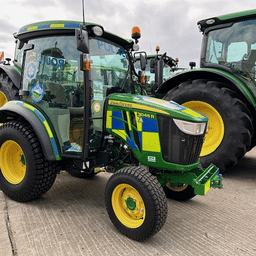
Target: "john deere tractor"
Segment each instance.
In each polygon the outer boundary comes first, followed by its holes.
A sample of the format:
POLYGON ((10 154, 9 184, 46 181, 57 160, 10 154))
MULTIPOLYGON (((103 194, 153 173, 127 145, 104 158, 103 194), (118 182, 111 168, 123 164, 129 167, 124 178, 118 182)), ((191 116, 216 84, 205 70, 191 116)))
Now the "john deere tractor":
POLYGON ((178 74, 175 74, 172 78, 160 85, 156 91, 165 100, 172 100, 186 107, 188 107, 207 116, 209 120, 206 136, 200 155, 202 166, 208 166, 211 162, 218 166, 222 172, 227 168, 235 165, 241 157, 256 144, 255 128, 256 102, 255 61, 256 63, 256 10, 247 11, 215 17, 199 21, 198 26, 203 35, 201 54, 200 68, 190 70, 186 70, 178 74))
MULTIPOLYGON (((59 171, 64 170, 76 177, 89 178, 102 171, 113 173, 107 184, 105 191, 106 208, 111 220, 120 232, 133 239, 140 240, 150 237, 159 231, 165 222, 167 214, 167 203, 166 196, 179 200, 187 200, 197 195, 205 195, 211 187, 222 187, 217 167, 210 165, 204 170, 199 165, 199 156, 207 128, 207 117, 190 109, 172 102, 140 95, 133 80, 136 75, 133 65, 133 49, 138 45, 132 40, 127 40, 106 31, 100 25, 73 21, 50 21, 31 24, 23 27, 16 34, 16 49, 14 65, 0 65, 0 87, 3 105, 0 110, 0 189, 13 200, 24 202, 40 197, 51 188, 59 171)), ((137 42, 140 35, 134 32, 133 37, 137 42)))
MULTIPOLYGON (((134 58, 135 62, 134 66, 136 71, 140 74, 140 80, 141 88, 143 88, 145 94, 150 95, 148 96, 158 97, 156 91, 161 84, 165 81, 169 79, 177 72, 185 69, 178 67, 179 58, 174 59, 166 54, 159 54, 160 48, 158 45, 156 48, 156 54, 149 55, 145 52, 136 52, 134 58), (140 59, 144 59, 145 64, 143 70, 141 70, 140 59)), ((159 95, 160 97, 163 95, 159 95)))

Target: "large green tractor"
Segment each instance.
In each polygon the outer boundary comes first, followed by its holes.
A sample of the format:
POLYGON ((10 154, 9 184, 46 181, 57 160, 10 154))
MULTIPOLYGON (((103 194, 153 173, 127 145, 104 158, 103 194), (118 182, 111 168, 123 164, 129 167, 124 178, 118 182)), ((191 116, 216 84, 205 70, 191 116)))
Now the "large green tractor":
POLYGON ((32 200, 41 196, 51 188, 59 171, 64 170, 76 177, 89 178, 102 171, 113 173, 108 182, 105 191, 106 207, 111 220, 118 230, 132 239, 141 240, 152 236, 159 231, 164 224, 167 216, 167 203, 166 196, 179 200, 187 200, 197 195, 205 195, 211 187, 222 187, 222 179, 218 173, 218 168, 212 165, 203 170, 199 165, 199 156, 207 127, 207 117, 190 109, 171 102, 141 95, 134 80, 136 74, 133 64, 133 50, 136 45, 132 40, 127 40, 106 31, 100 25, 70 21, 51 21, 31 24, 23 27, 15 34, 17 46, 13 65, 1 65, 0 69, 2 74, 0 82, 3 105, 0 110, 0 188, 11 199, 22 202, 32 200))
POLYGON ((256 137, 254 132, 255 126, 256 104, 255 64, 256 58, 256 10, 241 12, 202 20, 198 22, 199 29, 203 34, 201 53, 200 69, 187 70, 175 75, 170 79, 162 84, 156 91, 165 100, 172 100, 184 106, 204 114, 209 118, 208 126, 205 141, 200 156, 202 165, 206 166, 213 163, 219 167, 221 171, 236 164, 241 157, 256 144, 256 137))

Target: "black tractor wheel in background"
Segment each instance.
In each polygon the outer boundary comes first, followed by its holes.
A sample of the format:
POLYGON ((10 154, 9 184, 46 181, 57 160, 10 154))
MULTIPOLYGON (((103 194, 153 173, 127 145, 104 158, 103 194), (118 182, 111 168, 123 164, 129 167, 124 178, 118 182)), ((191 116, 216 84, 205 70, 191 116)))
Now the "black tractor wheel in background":
POLYGON ((192 186, 184 184, 180 184, 179 186, 174 187, 170 185, 170 182, 163 187, 165 193, 167 197, 178 201, 186 201, 196 196, 195 192, 194 194, 194 189, 192 186))
POLYGON ((89 179, 95 176, 97 174, 93 172, 95 171, 93 170, 92 170, 89 172, 85 172, 82 170, 78 170, 72 169, 74 170, 68 169, 70 170, 65 170, 72 176, 78 178, 85 179, 89 179))
POLYGON ((154 176, 150 172, 139 167, 134 166, 121 169, 112 175, 107 184, 105 192, 105 200, 108 214, 112 222, 119 231, 128 237, 135 240, 140 241, 145 239, 151 237, 159 231, 165 223, 167 215, 167 200, 164 192, 160 184, 154 176))
POLYGON ((11 121, 0 126, 0 188, 7 196, 16 201, 25 202, 38 198, 48 191, 54 183, 58 169, 57 167, 57 163, 53 161, 47 161, 44 156, 38 140, 35 134, 29 125, 25 122, 11 121))
POLYGON ((6 74, 2 73, 1 75, 0 73, 0 107, 1 107, 7 102, 13 100, 18 100, 19 98, 19 89, 17 88, 6 74))
POLYGON ((182 83, 177 87, 169 91, 167 95, 163 98, 166 100, 172 100, 186 107, 193 109, 198 112, 204 114, 209 117, 208 129, 201 153, 200 157, 202 166, 206 167, 212 163, 219 167, 222 172, 227 168, 234 166, 241 157, 250 149, 251 139, 253 132, 253 127, 250 112, 244 103, 238 97, 235 92, 225 87, 225 85, 221 83, 213 81, 198 79, 200 80, 187 81, 182 83))

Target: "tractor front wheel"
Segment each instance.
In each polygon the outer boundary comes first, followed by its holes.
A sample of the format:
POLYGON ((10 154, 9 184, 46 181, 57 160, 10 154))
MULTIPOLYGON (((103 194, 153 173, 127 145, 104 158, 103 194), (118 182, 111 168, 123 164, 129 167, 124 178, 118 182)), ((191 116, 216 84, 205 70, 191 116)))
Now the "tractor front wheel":
POLYGON ((146 170, 134 166, 121 169, 111 176, 106 186, 105 197, 107 211, 112 222, 119 231, 128 237, 135 240, 140 241, 145 239, 151 237, 159 231, 165 223, 167 215, 167 200, 163 190, 160 184, 152 174, 146 170))
POLYGON ((0 126, 0 188, 7 196, 16 201, 25 202, 38 198, 48 191, 55 181, 57 170, 57 163, 48 161, 44 158, 42 150, 36 135, 28 124, 24 122, 11 121, 0 126))
POLYGON ((172 100, 186 107, 190 108, 207 116, 209 120, 208 125, 208 130, 206 134, 200 157, 202 166, 207 167, 212 163, 219 167, 222 172, 228 167, 232 167, 249 150, 251 142, 251 138, 253 133, 253 126, 250 116, 250 112, 244 103, 239 98, 235 92, 225 87, 225 84, 219 82, 200 79, 199 80, 187 81, 182 83, 177 87, 169 91, 167 95, 163 98, 166 100, 172 100))

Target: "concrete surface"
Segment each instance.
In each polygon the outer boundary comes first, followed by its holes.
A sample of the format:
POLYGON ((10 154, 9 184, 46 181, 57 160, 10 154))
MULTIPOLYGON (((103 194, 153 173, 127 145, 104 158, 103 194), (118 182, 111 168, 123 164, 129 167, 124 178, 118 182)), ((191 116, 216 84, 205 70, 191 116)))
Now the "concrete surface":
POLYGON ((142 256, 155 255, 230 255, 256 255, 256 148, 245 156, 235 167, 224 173, 224 190, 211 189, 206 196, 198 196, 187 202, 182 203, 168 199, 168 217, 165 225, 154 237, 143 242, 132 241, 118 232, 112 224, 106 212, 104 198, 104 189, 110 174, 99 174, 91 180, 84 180, 75 178, 64 172, 60 174, 51 190, 38 200, 27 203, 20 203, 10 200, 0 190, 0 256, 7 256, 16 255, 20 256, 69 255, 75 256, 84 255, 105 255, 118 256, 125 255, 129 256, 136 255, 142 256))

